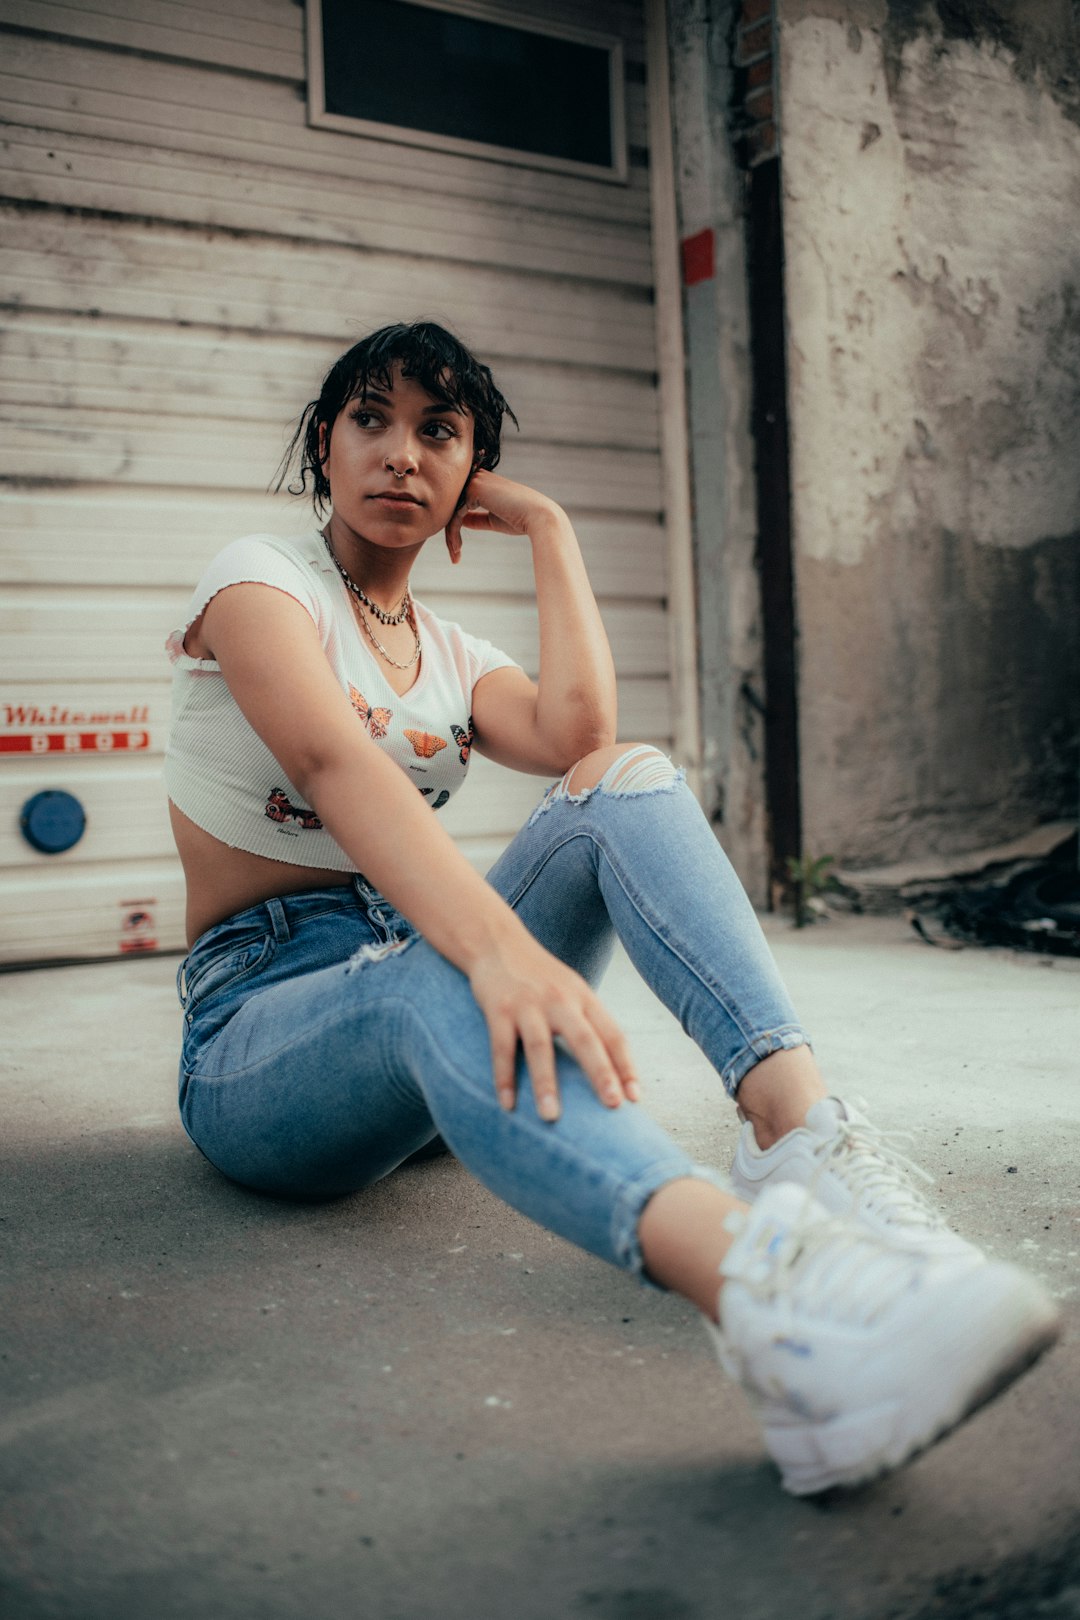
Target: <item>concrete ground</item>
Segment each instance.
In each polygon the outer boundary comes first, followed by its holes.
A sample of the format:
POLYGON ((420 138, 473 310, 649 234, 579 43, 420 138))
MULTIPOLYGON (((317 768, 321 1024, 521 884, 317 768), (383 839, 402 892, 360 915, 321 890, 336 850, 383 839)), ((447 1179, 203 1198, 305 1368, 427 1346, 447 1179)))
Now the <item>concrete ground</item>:
MULTIPOLYGON (((927 947, 895 919, 842 919, 799 933, 772 923, 772 942, 836 1090, 865 1097, 883 1126, 908 1128, 955 1225, 1042 1276, 1065 1305, 1064 1342, 1000 1400, 899 1475, 858 1493, 810 1504, 781 1494, 741 1392, 724 1380, 690 1306, 639 1287, 506 1210, 448 1158, 404 1169, 368 1193, 327 1207, 297 1207, 245 1193, 222 1180, 187 1141, 174 1114, 175 961, 150 958, 10 975, 0 981, 6 1066, 2 1087, 4 1301, 0 1321, 3 1488, 0 1608, 7 1620, 706 1620, 930 1620, 1064 1620, 1080 1616, 1080 1064, 1080 963, 927 947)), ((608 995, 635 1039, 651 1108, 694 1152, 726 1166, 737 1123, 705 1063, 621 961, 608 978, 608 995)))

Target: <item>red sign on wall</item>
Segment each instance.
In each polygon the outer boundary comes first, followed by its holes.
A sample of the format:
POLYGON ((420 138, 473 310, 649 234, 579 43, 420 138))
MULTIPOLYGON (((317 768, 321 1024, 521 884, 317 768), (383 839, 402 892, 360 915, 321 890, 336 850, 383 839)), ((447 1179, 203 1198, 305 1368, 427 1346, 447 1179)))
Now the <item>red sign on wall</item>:
POLYGON ((14 756, 144 751, 150 749, 149 706, 141 703, 112 706, 81 702, 76 698, 68 704, 62 701, 24 702, 0 701, 0 756, 14 756))
POLYGON ((715 238, 713 228, 706 228, 682 240, 680 245, 684 285, 692 287, 715 276, 715 238))
POLYGON ((109 731, 105 732, 37 732, 9 734, 0 734, 0 753, 31 754, 97 752, 148 749, 150 740, 148 731, 109 731))

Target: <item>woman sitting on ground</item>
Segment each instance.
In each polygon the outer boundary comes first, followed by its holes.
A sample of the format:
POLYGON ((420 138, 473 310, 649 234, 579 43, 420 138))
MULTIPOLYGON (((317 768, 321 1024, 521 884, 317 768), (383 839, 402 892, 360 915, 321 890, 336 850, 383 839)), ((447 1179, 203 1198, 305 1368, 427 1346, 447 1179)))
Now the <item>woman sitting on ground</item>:
POLYGON ((166 770, 173 823, 188 883, 189 952, 178 977, 185 1023, 179 1099, 186 1131, 210 1161, 235 1182, 290 1198, 321 1199, 360 1191, 439 1138, 487 1188, 553 1232, 700 1307, 726 1367, 754 1397, 786 1487, 800 1493, 861 1481, 896 1465, 953 1425, 1055 1339, 1056 1313, 1040 1286, 1015 1268, 990 1263, 945 1226, 863 1116, 828 1094, 746 896, 679 772, 656 748, 616 743, 616 690, 610 651, 570 520, 551 498, 496 474, 505 402, 486 367, 441 326, 420 323, 383 328, 344 353, 303 415, 293 445, 322 523, 289 540, 261 534, 234 541, 211 562, 169 647, 175 671, 174 717, 166 770), (729 1180, 691 1158, 645 1113, 628 1044, 595 990, 616 939, 706 1054, 745 1120, 729 1180), (494 646, 439 618, 410 595, 410 572, 427 540, 443 531, 452 561, 461 560, 463 527, 531 547, 541 650, 536 683, 494 646), (463 782, 473 748, 512 769, 558 779, 484 881, 444 832, 438 812, 463 782))

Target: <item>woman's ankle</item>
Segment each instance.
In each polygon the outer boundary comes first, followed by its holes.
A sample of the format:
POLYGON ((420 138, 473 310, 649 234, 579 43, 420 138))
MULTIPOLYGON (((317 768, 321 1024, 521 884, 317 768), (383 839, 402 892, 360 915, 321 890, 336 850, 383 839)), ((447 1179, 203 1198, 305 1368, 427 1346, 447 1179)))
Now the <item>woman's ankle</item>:
POLYGON ((639 1222, 638 1235, 647 1274, 654 1281, 688 1299, 712 1321, 717 1322, 719 1295, 723 1280, 718 1269, 735 1235, 728 1217, 746 1210, 747 1204, 710 1182, 693 1177, 682 1177, 665 1184, 648 1200, 639 1222))
POLYGON ((738 1089, 736 1100, 742 1116, 751 1123, 758 1148, 764 1152, 791 1131, 803 1125, 809 1108, 829 1095, 810 1048, 806 1045, 771 1054, 756 1064, 743 1079, 738 1089))

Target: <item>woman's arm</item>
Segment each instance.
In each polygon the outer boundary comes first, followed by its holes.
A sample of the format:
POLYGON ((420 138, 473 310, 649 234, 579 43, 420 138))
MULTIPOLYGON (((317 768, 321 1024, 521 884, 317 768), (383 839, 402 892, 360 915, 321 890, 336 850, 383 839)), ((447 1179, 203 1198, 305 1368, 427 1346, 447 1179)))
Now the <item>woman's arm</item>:
POLYGON ((331 671, 309 613, 286 593, 261 584, 235 584, 219 592, 207 606, 199 631, 244 715, 337 842, 365 875, 468 980, 488 1023, 497 1091, 504 1106, 513 1107, 515 1056, 519 1040, 524 1050, 539 1111, 551 1119, 559 1113, 552 1037, 562 1036, 605 1103, 616 1107, 624 1095, 636 1098, 636 1078, 624 1036, 584 979, 541 948, 498 894, 470 867, 412 782, 366 733, 331 671))
POLYGON ((531 543, 540 631, 540 664, 538 685, 518 671, 496 671, 479 682, 474 693, 473 715, 478 749, 501 763, 526 771, 562 772, 591 750, 613 743, 616 733, 616 683, 611 652, 572 525, 558 504, 533 490, 489 472, 478 471, 470 482, 467 504, 447 525, 447 545, 454 562, 461 556, 461 527, 526 537, 531 543))

